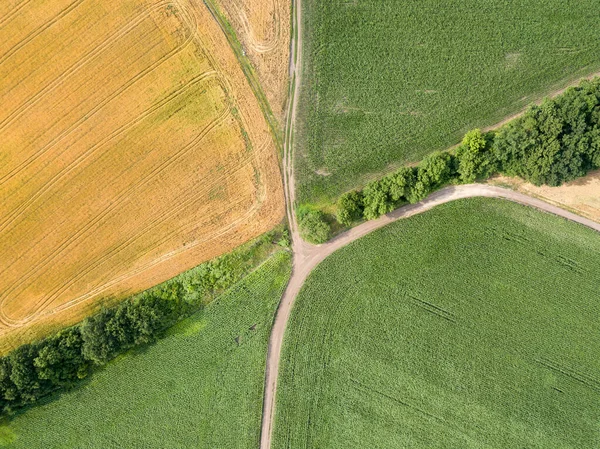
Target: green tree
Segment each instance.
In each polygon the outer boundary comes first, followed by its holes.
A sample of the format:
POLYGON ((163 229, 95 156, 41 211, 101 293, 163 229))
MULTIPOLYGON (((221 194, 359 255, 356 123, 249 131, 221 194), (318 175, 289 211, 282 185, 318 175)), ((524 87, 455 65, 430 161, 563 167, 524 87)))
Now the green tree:
POLYGON ((319 244, 327 242, 331 235, 331 228, 324 215, 320 210, 300 209, 298 212, 298 224, 302 238, 311 243, 319 244))
POLYGON ((119 344, 114 335, 114 329, 111 329, 110 321, 115 315, 115 309, 104 309, 93 316, 86 318, 81 326, 81 335, 83 340, 82 353, 85 358, 99 365, 104 364, 114 356, 119 348, 119 344))
POLYGON ((402 167, 393 174, 389 176, 389 194, 391 201, 396 202, 408 199, 409 193, 416 180, 416 175, 415 170, 411 167, 402 167))
POLYGON ((362 192, 356 191, 352 191, 344 194, 339 198, 337 205, 337 212, 336 219, 342 224, 347 226, 362 217, 364 205, 363 204, 363 196, 362 192))
POLYGON ((0 402, 2 405, 2 410, 4 411, 12 409, 19 399, 19 393, 17 387, 11 379, 12 366, 10 357, 0 357, 0 402))
POLYGON ((438 151, 431 154, 424 158, 419 165, 418 169, 417 180, 422 183, 422 190, 428 193, 436 188, 449 181, 453 174, 453 160, 451 155, 447 152, 442 152, 438 151))
POLYGON ((32 403, 41 397, 44 392, 45 382, 39 379, 34 364, 34 360, 37 354, 37 349, 36 345, 27 344, 19 347, 10 354, 10 364, 11 366, 10 379, 15 386, 22 404, 32 403))
POLYGON ((461 182, 468 183, 472 182, 481 177, 486 177, 493 173, 496 167, 494 153, 490 151, 491 147, 488 140, 479 129, 475 129, 468 132, 464 137, 461 144, 456 151, 456 155, 459 164, 458 169, 461 182))
POLYGON ((364 209, 363 214, 365 219, 370 220, 375 219, 382 215, 386 214, 394 209, 394 203, 390 196, 390 183, 388 178, 381 179, 383 180, 370 182, 363 190, 363 197, 364 209))
POLYGON ((582 82, 578 87, 568 89, 564 94, 554 99, 547 99, 539 106, 533 106, 527 110, 523 117, 515 120, 500 130, 494 140, 493 150, 505 174, 520 176, 537 185, 545 184, 555 186, 584 175, 591 169, 600 166, 600 79, 582 82))
POLYGON ((82 339, 79 327, 76 326, 62 331, 56 335, 43 340, 40 344, 40 348, 36 357, 33 363, 36 368, 39 378, 48 380, 54 385, 64 386, 72 383, 78 379, 84 378, 88 372, 88 364, 82 354, 83 339, 82 339))

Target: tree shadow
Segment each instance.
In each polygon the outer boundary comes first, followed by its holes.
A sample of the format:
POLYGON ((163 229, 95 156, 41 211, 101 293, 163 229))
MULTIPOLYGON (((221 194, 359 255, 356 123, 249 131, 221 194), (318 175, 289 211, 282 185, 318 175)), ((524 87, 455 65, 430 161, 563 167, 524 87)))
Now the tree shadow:
POLYGON ((596 170, 590 172, 585 176, 569 182, 562 185, 567 187, 574 186, 585 186, 590 184, 596 181, 600 181, 600 170, 596 170))

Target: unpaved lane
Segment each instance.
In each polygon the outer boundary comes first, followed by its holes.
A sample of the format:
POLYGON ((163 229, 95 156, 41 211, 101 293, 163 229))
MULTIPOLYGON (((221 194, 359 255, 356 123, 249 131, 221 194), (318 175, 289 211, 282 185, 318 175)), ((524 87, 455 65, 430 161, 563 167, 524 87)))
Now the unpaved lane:
POLYGON ((290 45, 290 70, 289 75, 291 88, 288 101, 286 121, 284 129, 283 177, 287 219, 291 233, 293 257, 291 278, 277 310, 268 346, 263 408, 260 441, 260 449, 270 449, 271 445, 272 429, 274 421, 275 401, 282 340, 293 302, 300 288, 310 271, 311 264, 307 262, 306 257, 310 257, 315 247, 303 241, 300 236, 294 211, 295 203, 295 182, 292 151, 294 126, 296 120, 298 99, 300 93, 302 58, 302 23, 301 18, 302 0, 292 0, 292 35, 290 45))
POLYGON ((309 274, 323 260, 337 250, 366 235, 395 221, 425 212, 439 205, 461 199, 479 197, 501 198, 545 211, 584 225, 600 232, 600 224, 535 198, 501 187, 479 184, 464 185, 448 187, 432 194, 420 203, 402 207, 376 220, 366 222, 338 236, 326 244, 315 246, 303 242, 298 246, 294 246, 294 264, 292 276, 279 306, 270 338, 267 365, 265 399, 261 440, 261 449, 270 449, 272 429, 274 418, 276 389, 282 343, 286 326, 296 297, 309 274))

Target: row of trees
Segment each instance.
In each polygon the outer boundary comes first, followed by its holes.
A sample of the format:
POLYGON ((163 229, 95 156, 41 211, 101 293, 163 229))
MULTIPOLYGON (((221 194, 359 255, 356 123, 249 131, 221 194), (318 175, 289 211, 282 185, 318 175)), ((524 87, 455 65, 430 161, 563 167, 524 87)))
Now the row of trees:
POLYGON ((116 307, 103 310, 97 314, 86 319, 82 324, 74 326, 36 343, 21 346, 5 357, 0 358, 0 411, 6 412, 32 403, 53 392, 71 385, 87 376, 93 368, 103 365, 120 353, 135 346, 147 343, 155 339, 160 331, 171 325, 184 315, 189 306, 177 295, 168 300, 161 299, 161 292, 157 290, 123 302, 116 307))
POLYGON ((371 220, 391 211, 402 204, 418 202, 431 192, 448 183, 470 183, 478 179, 484 179, 498 173, 521 177, 537 185, 545 184, 555 186, 584 175, 591 169, 600 168, 600 78, 592 81, 585 81, 554 99, 547 99, 540 105, 531 106, 523 115, 507 124, 497 132, 483 133, 478 129, 468 132, 454 154, 447 152, 436 152, 427 157, 416 167, 404 167, 382 179, 371 182, 364 189, 348 192, 340 197, 337 204, 337 221, 346 226, 360 219, 371 220))
POLYGON ((118 355, 134 347, 152 342, 161 335, 163 331, 181 319, 198 310, 213 297, 242 278, 271 250, 272 241, 282 245, 288 244, 286 235, 276 230, 236 251, 203 264, 173 279, 124 301, 114 307, 102 309, 99 313, 89 317, 81 323, 35 343, 23 345, 0 359, 0 413, 5 414, 15 409, 34 403, 45 396, 73 385, 118 355))
POLYGON ((500 129, 494 138, 493 149, 500 170, 506 174, 520 176, 537 185, 545 184, 555 186, 585 175, 590 170, 600 167, 600 77, 592 81, 584 81, 578 87, 569 89, 554 99, 545 101, 539 106, 533 106, 522 116, 500 129))
POLYGON ((337 207, 337 220, 344 225, 349 225, 353 222, 362 218, 369 220, 374 219, 393 210, 406 202, 413 203, 418 202, 433 191, 455 179, 457 174, 457 157, 447 152, 436 152, 424 158, 417 167, 402 167, 397 171, 379 180, 370 182, 363 190, 358 190, 346 193, 340 197, 337 207))

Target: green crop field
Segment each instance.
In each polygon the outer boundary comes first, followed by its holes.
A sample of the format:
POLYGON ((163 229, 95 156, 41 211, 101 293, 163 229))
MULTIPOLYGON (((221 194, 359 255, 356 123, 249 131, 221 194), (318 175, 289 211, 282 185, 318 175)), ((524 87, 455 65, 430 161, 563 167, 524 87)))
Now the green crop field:
POLYGON ((338 251, 315 269, 298 297, 284 342, 276 415, 274 448, 386 448, 471 449, 475 448, 582 449, 600 448, 600 236, 593 231, 559 218, 501 200, 469 199, 444 205, 426 213, 388 226, 338 251))
POLYGON ((259 438, 267 342, 275 310, 290 274, 290 254, 281 250, 249 275, 193 317, 175 326, 167 337, 139 352, 121 357, 94 376, 89 383, 49 403, 29 410, 0 427, 0 446, 33 449, 68 448, 221 448, 257 448, 259 438))
POLYGON ((598 37, 598 4, 596 0, 580 0, 566 3, 559 0, 502 1, 494 0, 422 0, 418 1, 390 0, 303 0, 304 67, 296 141, 298 198, 301 202, 321 203, 328 202, 344 191, 362 184, 377 174, 403 163, 420 160, 427 153, 457 144, 464 133, 471 128, 492 125, 537 99, 583 75, 587 75, 600 69, 600 41, 598 37))

